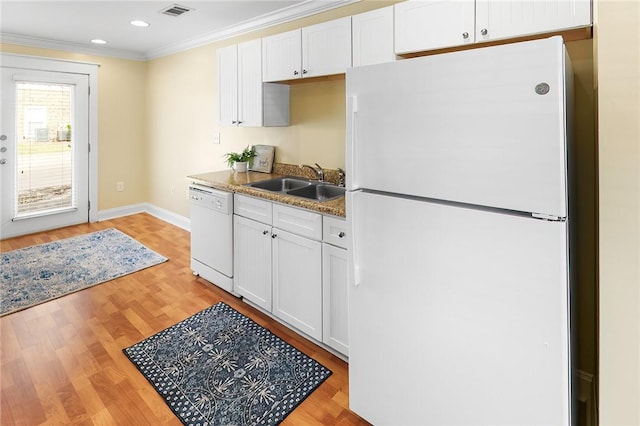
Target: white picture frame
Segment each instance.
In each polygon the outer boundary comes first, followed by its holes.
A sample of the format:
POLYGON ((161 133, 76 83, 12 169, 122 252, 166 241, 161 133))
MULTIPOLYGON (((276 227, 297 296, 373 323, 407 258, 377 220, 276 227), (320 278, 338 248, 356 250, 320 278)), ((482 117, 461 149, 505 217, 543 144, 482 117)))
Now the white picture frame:
POLYGON ((272 170, 275 152, 275 146, 265 145, 254 145, 254 148, 257 155, 253 159, 253 161, 249 167, 249 170, 254 171, 266 173, 271 173, 272 170))

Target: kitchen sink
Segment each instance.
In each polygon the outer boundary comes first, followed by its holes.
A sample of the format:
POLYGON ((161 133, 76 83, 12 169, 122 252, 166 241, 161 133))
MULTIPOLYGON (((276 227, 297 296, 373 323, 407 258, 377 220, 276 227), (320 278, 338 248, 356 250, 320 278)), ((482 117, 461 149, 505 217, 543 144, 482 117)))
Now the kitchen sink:
POLYGON ((274 192, 287 192, 294 189, 306 187, 313 184, 313 182, 305 179, 300 178, 283 177, 285 178, 276 178, 268 180, 252 183, 246 185, 255 188, 262 189, 274 192))
POLYGON ((339 197, 345 194, 345 188, 336 186, 331 184, 321 183, 308 186, 289 191, 288 195, 298 196, 313 200, 321 201, 325 201, 339 197))
POLYGON ((246 184, 244 185, 254 188, 272 192, 276 192, 320 202, 331 200, 344 195, 345 189, 329 183, 294 177, 282 177, 246 184))

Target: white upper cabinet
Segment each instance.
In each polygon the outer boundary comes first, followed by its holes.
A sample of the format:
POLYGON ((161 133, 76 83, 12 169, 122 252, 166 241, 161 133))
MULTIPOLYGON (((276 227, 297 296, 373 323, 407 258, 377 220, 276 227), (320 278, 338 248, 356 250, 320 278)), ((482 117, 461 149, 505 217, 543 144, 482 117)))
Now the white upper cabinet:
POLYGON ((289 89, 288 85, 262 84, 262 57, 261 40, 257 39, 229 47, 218 49, 218 82, 219 104, 219 125, 229 125, 253 127, 268 126, 287 126, 289 122, 289 89))
POLYGON ((262 76, 263 81, 267 82, 272 81, 279 81, 300 78, 301 74, 302 53, 301 44, 301 29, 286 32, 262 38, 262 59, 263 63, 262 76))
POLYGON ((389 62, 395 61, 394 45, 394 37, 393 6, 388 6, 376 10, 352 16, 352 42, 353 46, 352 59, 353 66, 361 66, 389 62))
POLYGON ((587 26, 591 25, 591 0, 476 0, 476 41, 478 42, 553 31, 587 26))
POLYGON ((395 53, 400 54, 428 50, 473 43, 475 30, 475 2, 471 0, 418 0, 395 4, 395 53))
POLYGON ((410 0, 394 5, 395 54, 402 54, 458 46, 466 44, 538 34, 591 26, 591 0, 410 0))
POLYGON ((322 23, 307 27, 302 28, 302 71, 303 77, 311 77, 345 73, 347 68, 351 66, 351 16, 322 23))
POLYGON ((261 66, 261 42, 259 39, 237 45, 238 62, 238 124, 246 126, 257 127, 262 125, 263 112, 262 95, 261 66))
POLYGON ((263 38, 262 42, 263 62, 262 79, 266 82, 270 82, 343 73, 351 66, 351 17, 347 17, 263 38))
POLYGON ((219 125, 237 125, 238 101, 238 78, 237 45, 234 45, 223 48, 217 49, 218 69, 218 89, 219 125))

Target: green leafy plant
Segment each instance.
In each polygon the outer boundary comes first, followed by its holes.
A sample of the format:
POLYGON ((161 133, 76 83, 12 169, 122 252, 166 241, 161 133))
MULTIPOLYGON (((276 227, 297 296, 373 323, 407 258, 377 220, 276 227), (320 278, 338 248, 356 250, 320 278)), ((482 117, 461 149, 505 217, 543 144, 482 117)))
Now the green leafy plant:
POLYGON ((249 148, 248 146, 240 153, 232 152, 224 154, 227 163, 229 167, 233 167, 233 164, 237 162, 247 162, 252 166, 253 159, 257 154, 254 147, 249 148))

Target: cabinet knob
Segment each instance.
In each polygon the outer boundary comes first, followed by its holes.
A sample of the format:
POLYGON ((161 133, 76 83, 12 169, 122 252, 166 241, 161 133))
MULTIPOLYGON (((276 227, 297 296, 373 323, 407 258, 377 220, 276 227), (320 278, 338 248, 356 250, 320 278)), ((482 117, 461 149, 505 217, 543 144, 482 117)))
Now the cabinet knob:
POLYGON ((271 235, 272 239, 275 239, 277 237, 277 233, 276 235, 275 233, 271 235))
POLYGON ((488 34, 488 30, 486 28, 482 28, 484 29, 481 29, 480 33, 482 34, 480 35, 486 36, 488 34))
POLYGON ((296 70, 294 70, 293 74, 296 75, 298 75, 300 73, 296 70))
POLYGON ((340 233, 339 231, 338 237, 341 238, 342 238, 346 235, 345 232, 341 231, 340 233))
POLYGON ((265 235, 266 235, 270 232, 267 230, 263 230, 262 234, 265 235))
POLYGON ((235 124, 239 123, 238 122, 234 120, 230 123, 235 124))
POLYGON ((464 32, 462 35, 463 39, 467 39, 469 38, 469 34, 468 32, 464 32))
POLYGON ((302 72, 303 74, 307 74, 309 72, 305 69, 303 69, 302 72))

